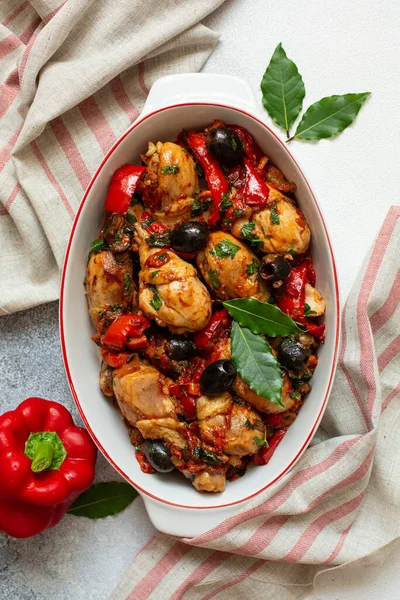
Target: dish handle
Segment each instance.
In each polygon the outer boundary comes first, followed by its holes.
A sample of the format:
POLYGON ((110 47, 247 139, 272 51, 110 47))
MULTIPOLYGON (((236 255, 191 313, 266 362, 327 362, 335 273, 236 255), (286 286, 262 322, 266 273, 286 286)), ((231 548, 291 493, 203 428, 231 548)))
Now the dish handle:
POLYGON ((158 109, 173 105, 197 102, 203 102, 215 104, 223 104, 254 112, 256 108, 253 92, 244 80, 235 76, 204 73, 187 73, 166 76, 159 79, 153 84, 141 114, 140 119, 158 109))
POLYGON ((219 508, 203 508, 199 509, 191 508, 184 508, 164 503, 154 499, 144 494, 139 492, 145 505, 146 510, 151 521, 155 528, 160 532, 178 537, 194 537, 212 529, 229 517, 238 512, 243 507, 245 503, 236 504, 219 508))

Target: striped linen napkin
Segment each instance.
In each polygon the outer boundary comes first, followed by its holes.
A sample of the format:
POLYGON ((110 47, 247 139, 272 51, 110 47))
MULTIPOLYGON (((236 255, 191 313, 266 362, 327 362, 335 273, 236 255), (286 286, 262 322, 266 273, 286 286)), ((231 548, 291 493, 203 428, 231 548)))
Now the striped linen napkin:
POLYGON ((336 379, 326 412, 314 442, 292 470, 278 482, 245 505, 241 511, 210 531, 195 538, 179 540, 157 533, 141 551, 113 594, 113 600, 241 600, 249 598, 264 598, 284 600, 320 598, 329 581, 332 568, 348 569, 374 565, 384 558, 400 533, 400 461, 399 457, 400 401, 400 207, 391 207, 364 268, 360 274, 344 309, 341 351, 336 379))
POLYGON ((198 22, 221 4, 224 0, 198 0, 194 3, 178 0, 0 0, 0 315, 57 299, 59 289, 59 275, 74 214, 93 173, 110 147, 137 117, 152 83, 163 74, 199 71, 215 46, 219 36, 198 22))

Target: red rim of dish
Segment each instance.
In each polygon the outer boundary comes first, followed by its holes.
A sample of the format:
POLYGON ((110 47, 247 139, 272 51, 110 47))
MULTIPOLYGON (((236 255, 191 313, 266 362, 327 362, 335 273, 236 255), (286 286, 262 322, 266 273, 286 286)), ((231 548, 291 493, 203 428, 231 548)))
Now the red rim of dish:
POLYGON ((265 123, 247 111, 229 105, 204 102, 189 102, 164 107, 151 112, 131 125, 128 129, 115 143, 108 152, 97 169, 87 188, 80 204, 73 223, 67 246, 62 273, 60 291, 59 317, 61 346, 64 365, 68 381, 76 406, 85 425, 91 436, 102 453, 118 472, 137 489, 142 493, 164 504, 180 508, 207 510, 226 507, 242 503, 250 500, 278 481, 298 460, 309 444, 322 418, 330 393, 337 364, 341 321, 337 271, 332 246, 324 219, 313 191, 301 168, 284 143, 265 123), (79 217, 88 195, 93 185, 106 162, 126 136, 140 124, 154 115, 169 109, 195 105, 200 106, 212 106, 233 110, 245 115, 257 122, 273 136, 281 145, 299 170, 310 192, 322 222, 329 248, 333 270, 337 316, 335 338, 334 353, 328 385, 323 403, 309 435, 296 455, 286 468, 268 484, 252 494, 233 502, 211 506, 196 506, 179 504, 156 496, 139 485, 128 476, 114 461, 99 441, 86 418, 84 411, 81 405, 70 374, 65 342, 63 316, 65 279, 70 251, 79 217))

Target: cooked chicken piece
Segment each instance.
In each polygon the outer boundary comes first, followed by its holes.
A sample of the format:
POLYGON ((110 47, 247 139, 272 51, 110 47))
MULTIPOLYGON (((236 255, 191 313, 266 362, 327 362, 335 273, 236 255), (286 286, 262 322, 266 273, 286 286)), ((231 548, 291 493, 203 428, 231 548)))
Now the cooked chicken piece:
POLYGON ((255 453, 259 449, 253 437, 263 438, 265 429, 259 415, 252 408, 233 403, 231 395, 227 392, 219 396, 211 398, 207 396, 203 396, 197 399, 196 408, 201 440, 222 450, 229 455, 242 456, 255 453))
POLYGON ((326 307, 324 299, 317 289, 307 283, 305 286, 305 303, 308 304, 310 310, 307 315, 309 317, 317 317, 323 315, 326 307))
POLYGON ((295 404, 296 400, 290 397, 290 393, 292 389, 288 376, 285 374, 283 378, 282 400, 283 407, 280 407, 263 397, 254 392, 244 381, 240 376, 237 376, 232 388, 239 396, 251 404, 260 411, 273 414, 283 412, 291 408, 295 404))
POLYGON ((167 255, 167 259, 160 267, 154 268, 147 267, 146 261, 153 255, 161 251, 156 248, 150 248, 145 241, 140 244, 139 253, 142 270, 139 275, 139 307, 149 319, 154 319, 159 326, 167 326, 174 333, 194 332, 203 329, 207 324, 211 315, 212 305, 210 296, 205 286, 198 278, 196 269, 188 263, 169 250, 163 250, 163 254, 167 255))
POLYGON ((232 231, 233 235, 239 238, 245 238, 254 240, 258 240, 257 246, 263 253, 272 253, 285 254, 292 250, 299 254, 306 252, 310 242, 310 230, 306 222, 303 214, 295 207, 286 200, 278 200, 277 202, 253 215, 251 220, 242 218, 237 220, 232 227, 232 231))
POLYGON ((120 409, 123 415, 132 425, 136 425, 137 420, 170 417, 177 420, 174 404, 168 394, 168 387, 173 381, 159 373, 155 367, 139 363, 138 369, 125 375, 124 368, 114 371, 113 377, 114 391, 120 409))
POLYGON ((225 474, 211 474, 206 471, 203 471, 196 474, 193 481, 193 484, 196 489, 201 492, 223 492, 225 488, 226 478, 225 474))
POLYGON ((258 266, 259 262, 253 253, 242 243, 227 232, 217 231, 210 233, 208 243, 204 250, 199 252, 196 259, 197 265, 208 285, 213 289, 216 296, 223 300, 241 297, 255 297, 263 301, 268 301, 269 293, 258 273, 258 266))
POLYGON ((89 308, 89 312, 93 323, 97 330, 99 327, 100 315, 108 306, 121 305, 126 307, 130 310, 135 311, 137 299, 136 287, 132 277, 132 264, 128 254, 120 254, 117 262, 113 254, 109 251, 103 251, 96 253, 92 253, 88 262, 85 284, 89 308))
POLYGON ((176 419, 177 418, 162 418, 141 420, 137 421, 136 426, 142 434, 144 438, 157 439, 161 439, 170 443, 180 449, 182 449, 186 446, 187 441, 183 435, 178 431, 182 426, 181 422, 176 419))
POLYGON ((254 438, 257 437, 260 439, 264 439, 265 427, 260 417, 255 411, 248 407, 234 403, 232 407, 230 422, 230 426, 226 432, 225 443, 222 450, 227 454, 238 456, 242 456, 257 453, 259 448, 254 438))
POLYGON ((158 221, 171 225, 189 218, 194 195, 199 192, 199 184, 194 162, 192 157, 179 145, 169 142, 164 143, 158 142, 156 146, 152 143, 150 152, 154 151, 147 161, 147 173, 144 178, 143 191, 143 199, 146 206, 150 208, 157 205, 157 210, 153 213, 158 221))

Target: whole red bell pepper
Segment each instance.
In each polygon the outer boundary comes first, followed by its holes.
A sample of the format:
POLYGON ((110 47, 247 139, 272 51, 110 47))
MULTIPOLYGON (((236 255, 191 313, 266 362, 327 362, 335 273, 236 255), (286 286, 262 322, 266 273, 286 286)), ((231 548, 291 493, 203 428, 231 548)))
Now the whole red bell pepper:
POLYGON ((227 195, 229 191, 229 187, 228 182, 217 160, 211 155, 206 146, 206 134, 189 130, 187 134, 187 141, 190 149, 201 166, 211 194, 211 206, 210 215, 208 221, 211 226, 215 226, 221 217, 221 204, 223 200, 227 195))
POLYGON ((306 283, 315 284, 315 273, 314 268, 310 259, 305 259, 296 267, 292 269, 288 277, 284 293, 282 297, 277 300, 277 305, 280 310, 289 316, 300 324, 305 326, 311 335, 322 341, 325 339, 325 324, 316 324, 310 319, 305 318, 304 314, 305 308, 305 287, 306 283))
POLYGON ((246 176, 244 186, 242 192, 243 199, 245 204, 252 207, 262 208, 266 206, 269 194, 269 189, 265 181, 253 166, 248 158, 244 159, 245 174, 246 176))
POLYGON ((27 398, 15 410, 4 413, 0 418, 0 531, 17 538, 31 537, 57 524, 76 498, 91 485, 94 478, 97 449, 86 430, 75 426, 69 411, 59 403, 38 398, 27 398))
POLYGON ((121 214, 126 214, 134 193, 141 178, 147 167, 127 164, 116 170, 112 178, 108 191, 105 203, 105 210, 121 214))
POLYGON ((286 433, 286 428, 282 428, 274 432, 272 436, 268 441, 268 447, 264 446, 261 447, 256 455, 253 456, 253 461, 258 465, 265 465, 269 462, 273 455, 275 451, 277 446, 286 433))
POLYGON ((224 308, 213 315, 205 328, 194 335, 194 342, 198 350, 212 351, 214 349, 214 345, 220 335, 221 331, 230 324, 230 317, 228 311, 224 308))
POLYGON ((114 350, 123 350, 127 344, 132 349, 147 348, 149 344, 146 337, 142 333, 150 326, 150 322, 145 317, 134 314, 130 314, 128 315, 123 315, 116 319, 108 328, 102 339, 102 344, 114 350), (142 343, 138 345, 134 343, 139 338, 142 343))

